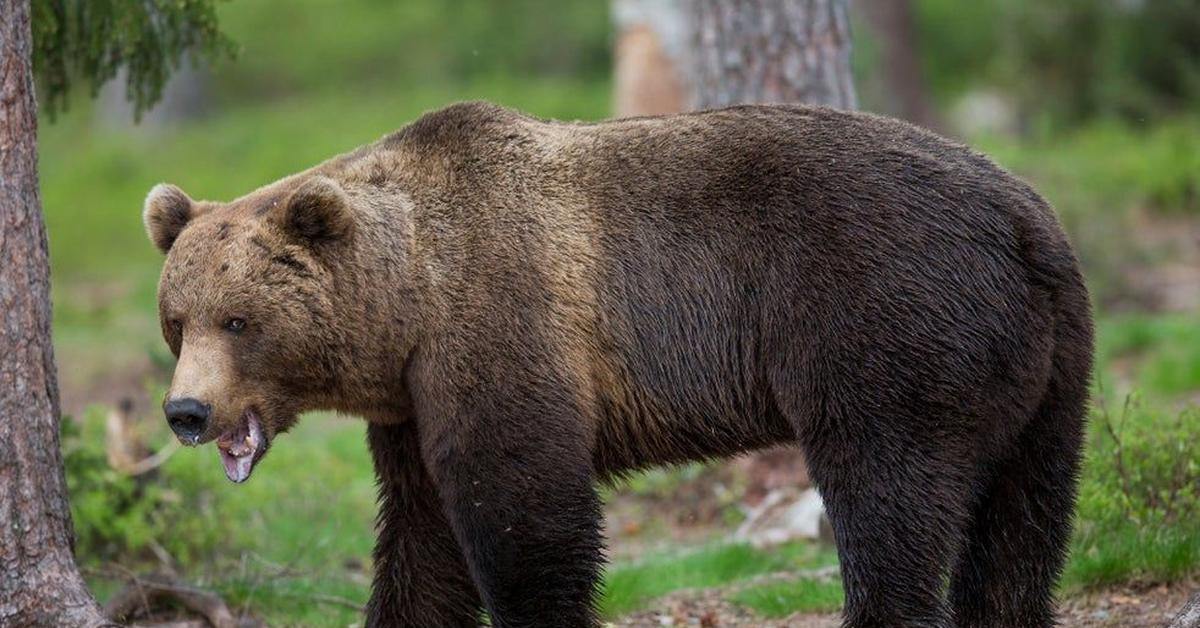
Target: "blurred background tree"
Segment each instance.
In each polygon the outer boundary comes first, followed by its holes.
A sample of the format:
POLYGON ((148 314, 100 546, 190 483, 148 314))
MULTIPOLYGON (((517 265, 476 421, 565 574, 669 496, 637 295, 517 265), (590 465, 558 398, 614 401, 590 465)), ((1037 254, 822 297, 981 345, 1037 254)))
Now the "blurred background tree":
POLYGON ((1011 95, 1027 130, 1046 132, 1108 115, 1134 121, 1181 112, 1200 96, 1200 13, 1194 0, 1067 0, 1052 3, 996 0, 963 3, 952 0, 917 0, 913 5, 920 58, 939 105, 950 106, 965 93, 984 86, 1011 95))
MULTIPOLYGON (((855 109, 858 99, 851 68, 850 19, 847 0, 613 0, 613 14, 617 33, 614 51, 614 104, 620 116, 662 114, 752 103, 797 103, 855 109)), ((794 505, 812 499, 810 492, 801 492, 811 486, 803 460, 795 447, 780 447, 738 460, 738 466, 749 479, 744 504, 754 512, 739 529, 739 537, 758 538, 766 534, 787 537, 802 529, 816 530, 820 508, 794 509, 794 505)))
POLYGON ((0 562, 5 566, 0 578, 0 623, 7 625, 92 625, 104 621, 75 566, 72 550, 72 531, 58 437, 58 394, 50 333, 49 268, 37 184, 36 119, 30 61, 29 7, 25 0, 0 1, 0 67, 5 68, 0 81, 0 383, 0 562))
POLYGON ((830 106, 843 109, 856 109, 857 99, 850 65, 851 49, 848 0, 692 0, 686 5, 692 30, 690 41, 692 103, 694 108, 703 109, 746 103, 803 103, 830 106))
POLYGON ((1060 2, 1040 3, 1018 12, 1009 7, 1001 15, 1002 32, 1010 34, 999 41, 1003 53, 1011 56, 1011 66, 1000 75, 1019 97, 1026 116, 1032 118, 1035 108, 1045 108, 1045 114, 1072 125, 1096 116, 1113 115, 1135 120, 1178 111, 1192 103, 1200 92, 1200 13, 1194 0, 1068 0, 1060 2))
POLYGON ((875 73, 881 80, 882 86, 874 96, 875 110, 898 117, 931 129, 940 130, 943 124, 930 98, 919 53, 919 43, 912 0, 855 0, 853 8, 867 27, 879 50, 879 71, 875 73))
POLYGON ((851 68, 850 20, 846 0, 740 0, 729 2, 710 0, 613 0, 613 10, 617 31, 614 53, 614 101, 617 115, 648 115, 718 107, 746 103, 806 103, 853 109, 858 104, 851 68))

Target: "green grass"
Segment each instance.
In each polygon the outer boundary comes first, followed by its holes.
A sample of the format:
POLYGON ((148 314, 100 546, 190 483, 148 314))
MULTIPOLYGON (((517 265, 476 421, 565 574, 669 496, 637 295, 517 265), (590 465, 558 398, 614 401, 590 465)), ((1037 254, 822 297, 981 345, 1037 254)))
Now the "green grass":
POLYGON ((1194 404, 1200 387, 1200 320, 1195 315, 1123 315, 1101 319, 1097 337, 1098 389, 1090 424, 1071 555, 1062 584, 1068 592, 1130 580, 1173 581, 1200 573, 1200 482, 1200 449, 1195 445, 1200 429, 1200 405, 1194 404))
POLYGON ((409 89, 437 80, 480 82, 500 75, 525 79, 534 76, 583 79, 594 82, 610 75, 611 58, 609 6, 604 2, 558 2, 550 12, 542 0, 508 0, 501 5, 485 0, 382 2, 371 0, 256 0, 252 2, 230 2, 220 6, 219 18, 222 29, 242 47, 236 61, 214 67, 215 86, 221 99, 233 102, 362 89, 369 86, 392 85, 409 89))
POLYGON ((1200 407, 1194 406, 1180 411, 1145 405, 1133 399, 1119 409, 1101 405, 1093 415, 1077 511, 1076 531, 1063 585, 1069 591, 1136 579, 1168 583, 1200 572, 1200 496, 1200 449, 1195 448, 1195 438, 1200 432, 1200 407))
POLYGON ((234 579, 215 582, 213 589, 234 609, 248 609, 265 618, 270 626, 348 626, 361 624, 363 615, 354 605, 365 605, 370 592, 364 584, 333 576, 304 576, 280 578, 270 573, 262 573, 234 579))
POLYGON ((733 602, 751 609, 763 616, 771 618, 783 617, 800 612, 829 612, 839 610, 844 602, 844 595, 840 580, 803 580, 776 582, 748 587, 737 592, 730 598, 733 602))
POLYGON ((1123 389, 1135 388, 1148 398, 1168 400, 1178 396, 1200 391, 1200 321, 1195 315, 1180 314, 1156 316, 1125 315, 1106 318, 1100 328, 1097 341, 1098 362, 1103 365, 1112 365, 1116 360, 1128 363, 1127 383, 1115 382, 1113 369, 1101 369, 1100 383, 1106 393, 1124 394, 1123 389))
POLYGON ((602 612, 606 617, 615 617, 642 607, 655 598, 682 589, 708 588, 731 584, 759 575, 828 565, 836 562, 835 554, 806 543, 793 543, 766 550, 758 550, 744 544, 722 544, 691 551, 657 555, 635 562, 611 567, 606 574, 603 585, 602 612))
POLYGON ((1193 214, 1200 212, 1200 156, 1196 149, 1200 141, 1200 118, 1185 116, 1155 121, 1153 125, 1137 125, 1101 120, 1064 134, 1051 133, 1029 140, 1000 137, 981 138, 975 143, 1002 164, 1046 187, 1041 188, 1059 210, 1080 218, 1095 212, 1124 212, 1131 203, 1170 213, 1193 214))

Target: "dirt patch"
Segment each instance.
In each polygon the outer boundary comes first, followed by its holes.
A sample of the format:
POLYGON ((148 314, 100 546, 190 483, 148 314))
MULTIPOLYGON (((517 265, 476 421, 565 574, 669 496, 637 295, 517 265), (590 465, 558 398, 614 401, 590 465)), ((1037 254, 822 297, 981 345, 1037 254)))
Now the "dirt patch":
POLYGON ((95 372, 83 374, 79 372, 78 363, 70 352, 64 352, 59 366, 60 376, 61 405, 64 415, 79 416, 90 406, 96 404, 113 407, 129 401, 133 406, 131 411, 140 414, 152 412, 158 400, 150 399, 149 386, 150 382, 166 382, 161 369, 155 366, 146 354, 137 355, 111 356, 112 362, 95 368, 95 372))
POLYGON ((637 613, 621 619, 612 625, 622 628, 651 628, 697 626, 704 628, 732 627, 787 628, 837 628, 840 624, 840 614, 800 614, 777 620, 765 619, 724 599, 725 591, 718 589, 695 592, 682 592, 662 598, 655 603, 656 610, 637 613))
MULTIPOLYGON (((1183 605, 1189 596, 1200 588, 1194 582, 1174 585, 1131 585, 1074 596, 1063 602, 1060 614, 1061 625, 1065 628, 1159 628, 1165 625, 1183 605)), ((732 627, 793 628, 835 628, 840 625, 840 615, 835 613, 804 613, 773 620, 765 619, 727 601, 728 589, 709 589, 701 591, 683 591, 661 598, 654 603, 654 610, 642 611, 621 619, 611 625, 622 628, 660 628, 666 626, 700 626, 706 628, 732 627)))
POLYGON ((793 448, 779 447, 690 470, 670 474, 654 485, 637 489, 626 487, 616 489, 606 504, 606 534, 609 540, 610 560, 616 561, 643 556, 648 551, 703 543, 732 535, 747 514, 770 494, 785 489, 797 492, 811 486, 802 456, 793 448))
POLYGON ((641 557, 647 554, 683 546, 700 545, 732 533, 740 518, 738 502, 745 491, 746 479, 735 465, 726 463, 709 465, 698 470, 674 472, 653 486, 636 488, 624 487, 615 490, 605 507, 609 560, 614 562, 641 557))
POLYGON ((1109 628, 1158 627, 1165 626, 1182 607, 1190 595, 1200 589, 1196 582, 1172 585, 1151 585, 1135 584, 1076 596, 1065 601, 1061 613, 1063 625, 1074 628, 1109 628))
POLYGON ((170 378, 169 365, 153 359, 152 354, 169 360, 157 326, 157 312, 136 304, 134 284, 129 280, 75 280, 60 282, 55 299, 56 321, 54 336, 63 414, 78 416, 90 405, 97 404, 112 407, 126 400, 132 401, 138 413, 157 405, 158 399, 151 399, 150 389, 170 378))

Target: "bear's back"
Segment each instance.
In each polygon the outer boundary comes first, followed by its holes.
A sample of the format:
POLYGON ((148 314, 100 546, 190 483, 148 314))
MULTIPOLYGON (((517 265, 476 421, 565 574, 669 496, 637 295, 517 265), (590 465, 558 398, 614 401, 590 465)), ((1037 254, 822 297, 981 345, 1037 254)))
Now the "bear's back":
MULTIPOLYGON (((772 403, 768 373, 786 363, 794 377, 816 383, 830 376, 857 396, 902 391, 934 404, 954 404, 969 391, 995 389, 1006 378, 1046 359, 1051 305, 1047 289, 1034 280, 1040 275, 1064 276, 1038 267, 1045 258, 1075 264, 1053 214, 1029 187, 965 147, 905 123, 871 115, 800 106, 744 106, 708 112, 592 123, 547 122, 484 103, 466 103, 435 112, 384 141, 420 154, 428 167, 445 169, 437 190, 420 190, 446 259, 439 266, 457 275, 445 284, 451 301, 465 305, 447 318, 461 322, 498 313, 514 321, 528 319, 534 305, 564 343, 595 370, 587 377, 608 383, 601 397, 613 430, 631 432, 660 424, 676 442, 748 444, 733 434, 750 420, 784 430, 780 417, 768 417, 772 403), (660 422, 654 416, 684 417, 682 421, 660 422), (843 372, 817 375, 832 364, 843 372)), ((615 442, 633 442, 632 436, 611 435, 615 442)))

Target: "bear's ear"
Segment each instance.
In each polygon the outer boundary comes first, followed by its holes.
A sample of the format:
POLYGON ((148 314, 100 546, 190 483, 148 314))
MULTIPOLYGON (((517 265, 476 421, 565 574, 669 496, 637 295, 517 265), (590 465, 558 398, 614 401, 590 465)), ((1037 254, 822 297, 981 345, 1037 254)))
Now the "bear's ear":
POLYGON ((176 186, 164 183, 160 183, 152 188, 145 201, 143 213, 143 220, 149 238, 162 253, 167 253, 181 232, 195 215, 195 204, 189 196, 176 186))
POLYGON ((346 238, 352 232, 354 225, 347 196, 338 183, 331 179, 318 175, 310 178, 298 187, 285 202, 274 211, 272 218, 289 236, 305 244, 320 245, 334 242, 346 238))

